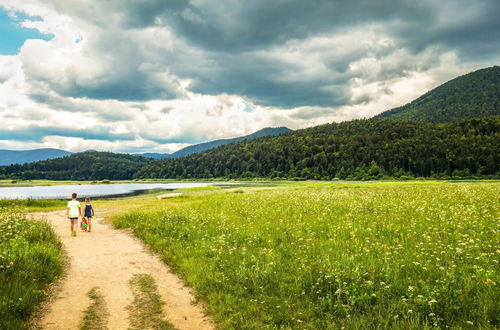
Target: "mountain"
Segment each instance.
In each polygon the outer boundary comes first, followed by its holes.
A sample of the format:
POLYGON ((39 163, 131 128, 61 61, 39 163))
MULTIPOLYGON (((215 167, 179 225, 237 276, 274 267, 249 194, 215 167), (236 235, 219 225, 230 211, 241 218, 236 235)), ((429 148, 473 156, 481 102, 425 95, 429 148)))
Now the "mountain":
MULTIPOLYGON (((217 140, 190 146, 182 149, 172 154, 164 153, 137 153, 132 155, 155 159, 176 158, 211 149, 221 145, 243 140, 264 136, 276 135, 291 131, 291 130, 285 127, 279 127, 277 128, 264 128, 250 135, 229 139, 217 140)), ((39 149, 18 151, 12 150, 0 150, 0 166, 15 164, 21 164, 63 157, 73 154, 70 152, 59 149, 45 148, 47 149, 39 149)), ((97 152, 94 150, 88 150, 84 152, 97 152)))
POLYGON ((203 152, 176 159, 166 159, 147 164, 135 174, 135 178, 210 178, 215 177, 238 178, 259 177, 295 179, 349 179, 354 180, 377 179, 387 177, 430 177, 441 178, 500 177, 500 115, 441 124, 402 120, 380 119, 356 120, 340 123, 335 123, 299 130, 287 134, 258 138, 225 145, 203 152))
POLYGON ((449 81, 430 91, 408 104, 379 114, 374 118, 408 119, 438 123, 441 122, 448 122, 467 118, 500 115, 500 66, 494 66, 492 67, 483 69, 461 76, 449 81))
POLYGON ((286 127, 280 127, 272 128, 268 127, 260 130, 249 135, 239 137, 230 139, 222 139, 194 145, 181 149, 164 158, 175 158, 184 157, 196 153, 198 153, 215 148, 219 146, 236 142, 244 140, 267 136, 277 135, 292 131, 292 130, 286 127))
POLYGON ((156 159, 171 158, 171 155, 167 153, 138 153, 134 154, 134 155, 151 158, 156 159))
POLYGON ((20 164, 61 157, 66 156, 72 154, 69 152, 64 150, 48 148, 43 149, 25 150, 20 151, 12 150, 0 150, 0 165, 20 164))
POLYGON ((135 155, 157 159, 174 158, 178 158, 212 149, 221 145, 227 144, 244 140, 249 139, 265 136, 269 136, 281 134, 292 131, 291 129, 284 127, 277 127, 275 128, 265 128, 253 133, 249 135, 239 137, 230 139, 224 139, 216 140, 199 144, 192 145, 179 150, 171 154, 165 153, 139 153, 135 155))
POLYGON ((69 180, 100 180, 105 179, 116 180, 131 179, 136 172, 143 166, 154 160, 144 157, 127 154, 122 154, 107 152, 99 152, 91 151, 72 154, 64 157, 30 163, 5 166, 0 166, 0 178, 18 178, 27 180, 32 179, 69 180))

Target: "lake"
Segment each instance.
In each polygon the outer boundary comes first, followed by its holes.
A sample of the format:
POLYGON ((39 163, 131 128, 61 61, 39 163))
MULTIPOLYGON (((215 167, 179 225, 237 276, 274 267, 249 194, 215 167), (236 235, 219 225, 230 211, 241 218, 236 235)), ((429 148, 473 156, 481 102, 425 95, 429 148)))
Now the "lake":
POLYGON ((170 190, 183 188, 198 187, 213 185, 228 184, 226 183, 218 183, 214 182, 210 183, 198 182, 182 182, 180 183, 141 183, 119 184, 100 184, 78 185, 64 185, 44 186, 22 187, 0 187, 0 199, 25 199, 29 198, 40 199, 70 199, 72 193, 76 192, 80 198, 87 197, 108 197, 133 194, 139 192, 154 189, 166 189, 170 190))

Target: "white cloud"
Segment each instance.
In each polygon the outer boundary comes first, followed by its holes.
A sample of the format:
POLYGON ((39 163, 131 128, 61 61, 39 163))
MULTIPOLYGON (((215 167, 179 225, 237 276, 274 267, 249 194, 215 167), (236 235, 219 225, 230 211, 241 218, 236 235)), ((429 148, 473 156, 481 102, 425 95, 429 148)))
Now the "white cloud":
POLYGON ((120 134, 125 134, 130 132, 124 124, 118 124, 115 129, 111 130, 110 131, 111 134, 119 135, 120 134))
MULTIPOLYGON (((142 151, 172 152, 191 143, 245 135, 267 126, 286 126, 296 129, 324 123, 372 116, 387 109, 404 104, 449 79, 498 60, 498 53, 476 61, 461 57, 459 48, 447 47, 444 42, 434 42, 417 50, 411 48, 411 40, 395 32, 413 27, 409 22, 394 18, 384 21, 371 19, 361 23, 336 25, 323 17, 317 20, 329 23, 326 29, 312 23, 319 31, 308 31, 309 25, 297 26, 276 36, 265 35, 265 26, 256 28, 252 19, 245 16, 245 9, 253 8, 254 4, 242 4, 230 15, 219 14, 215 21, 194 8, 209 6, 206 1, 195 1, 181 10, 177 18, 184 20, 183 26, 176 26, 168 14, 169 4, 151 1, 140 6, 152 8, 143 14, 135 2, 111 1, 43 0, 0 0, 0 5, 13 13, 18 12, 41 17, 41 21, 28 19, 21 24, 54 36, 51 40, 27 40, 17 56, 0 56, 0 119, 6 132, 0 143, 5 148, 55 147, 73 151, 91 149, 121 151, 142 151), (197 36, 189 36, 189 30, 201 27, 228 32, 213 37, 221 46, 220 51, 198 38, 205 30, 196 30, 197 36), (8 137, 8 132, 20 132, 32 128, 47 129, 46 136, 34 135, 25 141, 8 137), (249 41, 247 46, 235 36, 249 41)), ((480 19, 486 9, 479 5, 474 10, 461 12, 450 0, 441 5, 426 2, 425 6, 442 9, 436 13, 436 23, 446 31, 457 28, 457 20, 449 18, 450 11, 461 15, 460 21, 472 24, 480 19)), ((272 22, 275 30, 281 27, 272 22)))

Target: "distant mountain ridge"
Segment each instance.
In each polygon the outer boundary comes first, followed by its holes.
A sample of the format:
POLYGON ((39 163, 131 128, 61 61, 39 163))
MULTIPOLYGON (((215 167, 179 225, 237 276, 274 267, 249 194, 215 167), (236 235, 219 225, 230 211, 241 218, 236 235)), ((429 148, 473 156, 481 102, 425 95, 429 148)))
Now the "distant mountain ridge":
POLYGON ((171 155, 167 153, 136 153, 132 155, 134 155, 141 156, 154 159, 159 159, 170 158, 171 155))
POLYGON ((443 179, 456 178, 500 178, 500 133, 500 116, 487 117, 468 119, 441 124, 404 120, 376 119, 355 120, 312 127, 281 135, 242 141, 225 145, 200 153, 193 154, 186 157, 153 161, 139 169, 134 178, 188 179, 227 178, 231 179, 250 178, 310 179, 371 180, 385 178, 397 178, 430 177, 443 179))
POLYGON ((147 164, 135 174, 135 178, 231 178, 254 177, 316 179, 374 179, 384 177, 426 177, 443 178, 500 177, 499 159, 500 151, 500 66, 494 66, 458 77, 428 92, 407 105, 387 111, 369 120, 355 120, 306 128, 282 135, 234 143, 178 159, 164 159, 147 164))
POLYGON ((215 148, 219 146, 231 143, 259 137, 277 135, 292 131, 292 130, 286 127, 267 127, 248 135, 234 138, 216 140, 193 145, 186 147, 175 152, 171 154, 153 153, 141 153, 136 155, 147 157, 155 159, 176 158, 184 157, 195 153, 199 153, 205 151, 215 148))
POLYGON ((386 111, 373 118, 405 119, 438 123, 448 122, 475 117, 482 117, 500 115, 500 66, 494 66, 488 68, 482 69, 460 76, 441 85, 428 92, 411 102, 403 106, 386 111))
MULTIPOLYGON (((222 139, 189 146, 171 154, 165 153, 135 153, 133 155, 156 159, 173 158, 177 158, 204 151, 226 144, 230 143, 258 137, 276 135, 292 131, 291 129, 284 127, 269 128, 271 127, 260 130, 249 135, 239 137, 230 139, 222 139)), ((12 150, 0 150, 0 166, 15 164, 23 164, 68 156, 76 153, 74 153, 60 149, 48 148, 43 149, 25 150, 20 151, 12 150)), ((96 152, 96 150, 87 150, 84 152, 96 152)))
POLYGON ((287 128, 268 128, 247 136, 204 143, 179 150, 175 159, 155 160, 134 155, 96 152, 77 153, 72 156, 22 165, 0 166, 0 178, 13 179, 34 179, 38 178, 83 180, 88 179, 172 178, 176 179, 211 178, 245 178, 260 177, 290 179, 325 179, 371 180, 385 178, 402 178, 425 177, 442 179, 457 178, 486 178, 495 179, 500 177, 500 117, 499 113, 500 95, 499 91, 500 67, 495 66, 456 78, 432 90, 405 106, 383 113, 376 118, 327 124, 289 132, 287 128))
POLYGON ((59 149, 49 148, 41 148, 43 149, 25 150, 6 150, 4 149, 0 150, 0 165, 22 164, 27 163, 39 161, 49 159, 58 158, 66 156, 71 155, 71 152, 59 149))
POLYGON ((228 139, 221 139, 189 146, 171 154, 170 156, 164 158, 178 158, 201 152, 215 148, 219 146, 231 143, 259 137, 278 135, 292 131, 292 130, 286 127, 276 127, 274 128, 268 127, 255 132, 249 135, 228 139))

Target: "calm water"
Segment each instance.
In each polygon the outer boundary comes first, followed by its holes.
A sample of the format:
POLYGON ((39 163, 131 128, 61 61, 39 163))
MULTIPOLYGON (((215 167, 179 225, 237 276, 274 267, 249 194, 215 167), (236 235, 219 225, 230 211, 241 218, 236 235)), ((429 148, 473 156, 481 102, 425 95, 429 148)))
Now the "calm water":
POLYGON ((65 199, 69 198, 73 192, 77 193, 79 197, 99 197, 132 194, 139 191, 154 189, 175 189, 193 187, 200 187, 221 184, 219 183, 203 183, 199 182, 193 183, 184 183, 143 183, 121 184, 101 184, 79 185, 65 185, 45 186, 23 187, 0 187, 0 199, 25 199, 30 197, 37 199, 65 199))

